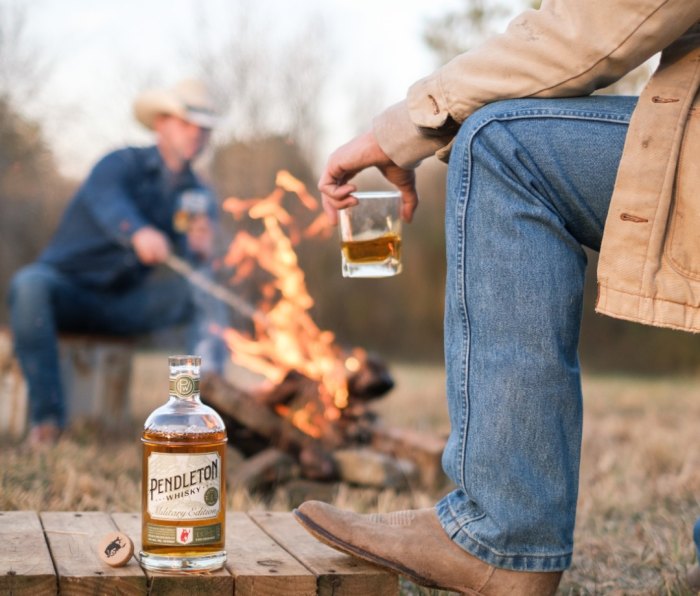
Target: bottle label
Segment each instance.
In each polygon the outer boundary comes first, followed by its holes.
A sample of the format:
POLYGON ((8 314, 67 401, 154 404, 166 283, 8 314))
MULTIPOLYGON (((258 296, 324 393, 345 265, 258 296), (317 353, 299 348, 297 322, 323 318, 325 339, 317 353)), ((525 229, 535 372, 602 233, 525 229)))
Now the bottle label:
POLYGON ((170 394, 178 397, 185 398, 190 397, 195 394, 199 394, 199 378, 186 374, 182 374, 169 378, 169 384, 170 394))
POLYGON ((183 453, 168 453, 152 452, 148 457, 148 466, 146 496, 148 513, 153 519, 173 521, 184 520, 196 520, 216 517, 220 511, 221 479, 221 460, 217 452, 191 454, 183 453))
POLYGON ((173 546, 182 546, 186 545, 197 546, 217 543, 221 541, 222 535, 220 523, 203 526, 166 526, 149 523, 146 526, 146 538, 149 543, 154 545, 173 546))

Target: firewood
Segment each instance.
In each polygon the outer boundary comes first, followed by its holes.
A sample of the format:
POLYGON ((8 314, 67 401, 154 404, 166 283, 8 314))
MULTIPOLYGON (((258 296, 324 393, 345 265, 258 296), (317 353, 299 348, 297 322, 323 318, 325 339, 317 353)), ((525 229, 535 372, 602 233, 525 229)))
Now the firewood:
POLYGON ((320 447, 320 445, 310 443, 303 447, 299 455, 299 462, 301 466, 303 477, 312 480, 335 480, 338 476, 337 463, 335 457, 320 447))
POLYGON ((290 423, 265 406, 259 403, 246 392, 229 383, 219 376, 214 374, 206 374, 201 380, 200 390, 203 400, 218 411, 235 419, 241 424, 266 438, 270 443, 283 449, 288 448, 299 449, 313 439, 304 434, 290 423))
POLYGON ((268 448, 240 463, 235 470, 231 479, 231 484, 233 489, 244 488, 251 492, 257 492, 261 490, 267 490, 279 484, 285 483, 291 479, 297 477, 299 473, 295 460, 288 454, 275 448, 268 448))
POLYGON ((274 406, 280 404, 288 404, 294 397, 300 393, 300 388, 307 383, 314 383, 308 377, 295 370, 290 370, 280 384, 268 391, 256 393, 255 398, 260 402, 270 406, 274 406))
POLYGON ((394 381, 385 363, 376 354, 365 354, 360 361, 359 367, 348 379, 348 388, 351 399, 371 400, 382 396, 389 392, 394 386, 394 381))
POLYGON ((224 415, 232 418, 239 424, 267 439, 270 445, 285 451, 298 459, 304 476, 313 479, 331 479, 336 476, 335 463, 324 444, 295 427, 291 422, 259 402, 248 394, 214 374, 208 374, 201 379, 201 393, 203 401, 224 415))
POLYGON ((386 427, 377 424, 374 429, 371 445, 373 449, 391 456, 412 461, 417 466, 422 486, 429 489, 439 489, 446 481, 446 477, 442 471, 441 460, 446 440, 438 436, 409 429, 386 427))
POLYGON ((341 479, 347 482, 364 486, 400 489, 404 489, 416 483, 418 479, 418 472, 415 464, 408 460, 395 458, 385 454, 365 448, 351 448, 335 451, 334 455, 341 479))

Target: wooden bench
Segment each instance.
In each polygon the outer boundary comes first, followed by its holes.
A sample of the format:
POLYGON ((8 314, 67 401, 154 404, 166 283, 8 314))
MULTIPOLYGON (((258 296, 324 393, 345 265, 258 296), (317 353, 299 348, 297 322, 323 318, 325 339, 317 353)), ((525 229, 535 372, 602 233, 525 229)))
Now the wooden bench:
POLYGON ((340 553, 315 540, 293 518, 291 513, 260 512, 256 513, 228 512, 226 529, 226 548, 228 555, 225 569, 207 574, 170 574, 145 572, 134 557, 124 568, 112 568, 101 562, 97 554, 97 546, 104 535, 116 529, 126 532, 135 543, 135 553, 140 549, 140 513, 50 512, 13 511, 0 513, 0 595, 24 596, 104 594, 166 596, 224 594, 254 596, 396 596, 399 592, 397 576, 357 559, 340 553))

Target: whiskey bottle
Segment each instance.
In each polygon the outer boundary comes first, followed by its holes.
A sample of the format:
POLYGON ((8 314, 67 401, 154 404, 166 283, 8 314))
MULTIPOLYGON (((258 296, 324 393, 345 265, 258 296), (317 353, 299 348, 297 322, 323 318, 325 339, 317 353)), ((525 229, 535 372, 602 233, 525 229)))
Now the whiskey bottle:
POLYGON ((225 542, 225 453, 227 437, 225 427, 219 415, 200 401, 199 388, 200 357, 194 356, 169 356, 169 401, 151 413, 145 423, 142 437, 143 449, 142 476, 142 538, 141 563, 146 569, 164 571, 211 570, 221 568, 226 561, 225 542))

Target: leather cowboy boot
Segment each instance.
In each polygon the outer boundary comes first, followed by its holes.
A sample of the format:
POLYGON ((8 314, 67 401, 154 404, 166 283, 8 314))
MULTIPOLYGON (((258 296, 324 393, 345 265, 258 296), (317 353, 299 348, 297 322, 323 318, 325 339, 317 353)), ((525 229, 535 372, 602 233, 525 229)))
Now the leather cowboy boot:
POLYGON ((700 566, 695 565, 688 571, 686 577, 689 588, 695 593, 700 592, 700 566))
POLYGON ((340 510, 323 502, 309 501, 294 510, 295 517, 302 526, 319 540, 336 549, 389 569, 423 586, 455 591, 471 595, 506 596, 545 596, 555 594, 562 572, 517 572, 491 566, 470 554, 451 540, 440 524, 434 509, 427 509, 379 514, 362 515, 340 510))

